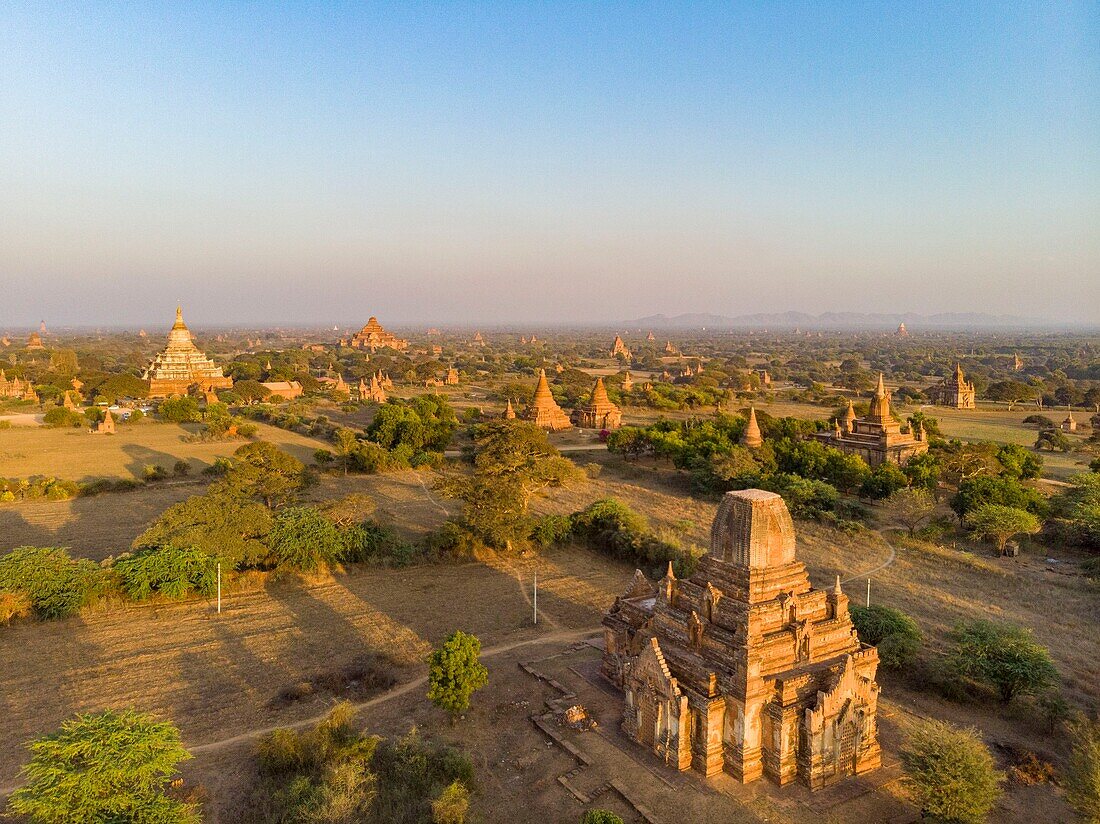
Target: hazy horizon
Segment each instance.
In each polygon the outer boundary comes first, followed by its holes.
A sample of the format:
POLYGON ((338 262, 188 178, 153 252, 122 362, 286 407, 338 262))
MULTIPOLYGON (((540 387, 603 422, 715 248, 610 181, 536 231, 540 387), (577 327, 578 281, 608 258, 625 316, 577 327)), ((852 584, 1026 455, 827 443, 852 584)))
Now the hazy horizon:
POLYGON ((999 5, 701 7, 691 4, 369 6, 353 4, 82 6, 12 3, 0 8, 0 326, 145 326, 151 335, 170 324, 177 300, 195 327, 360 324, 373 313, 386 325, 611 325, 651 314, 808 312, 920 313, 973 312, 1016 316, 1042 324, 1097 324, 1100 310, 1100 5, 1071 2, 999 5))

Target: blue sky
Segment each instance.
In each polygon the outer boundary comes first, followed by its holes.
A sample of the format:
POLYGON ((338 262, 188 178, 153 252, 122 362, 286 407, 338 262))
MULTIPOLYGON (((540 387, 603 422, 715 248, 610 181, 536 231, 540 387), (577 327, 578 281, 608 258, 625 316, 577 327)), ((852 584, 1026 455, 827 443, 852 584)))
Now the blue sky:
POLYGON ((287 4, 8 3, 0 7, 0 325, 151 323, 167 316, 181 299, 192 322, 357 322, 374 313, 386 322, 613 321, 656 312, 857 311, 986 311, 1079 322, 1100 321, 1100 5, 1093 3, 720 3, 287 4))

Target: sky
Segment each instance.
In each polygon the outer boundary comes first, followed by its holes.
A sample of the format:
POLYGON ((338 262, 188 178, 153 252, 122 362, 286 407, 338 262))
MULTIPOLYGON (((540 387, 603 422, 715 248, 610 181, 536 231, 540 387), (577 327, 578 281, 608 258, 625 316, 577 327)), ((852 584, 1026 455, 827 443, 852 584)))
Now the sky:
POLYGON ((371 313, 388 324, 608 323, 656 313, 973 311, 1100 325, 1100 4, 1093 2, 746 2, 132 3, 0 3, 0 326, 170 324, 177 300, 192 325, 233 323, 362 324, 371 313))

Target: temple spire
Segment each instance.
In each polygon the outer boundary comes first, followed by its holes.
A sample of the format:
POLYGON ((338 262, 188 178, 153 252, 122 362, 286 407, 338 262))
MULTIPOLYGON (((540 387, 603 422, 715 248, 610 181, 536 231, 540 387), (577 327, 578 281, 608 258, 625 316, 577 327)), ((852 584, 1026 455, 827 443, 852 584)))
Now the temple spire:
POLYGON ((760 447, 763 443, 763 437, 757 421, 754 406, 750 406, 750 410, 747 423, 745 429, 742 434, 741 441, 742 445, 752 448, 760 447))

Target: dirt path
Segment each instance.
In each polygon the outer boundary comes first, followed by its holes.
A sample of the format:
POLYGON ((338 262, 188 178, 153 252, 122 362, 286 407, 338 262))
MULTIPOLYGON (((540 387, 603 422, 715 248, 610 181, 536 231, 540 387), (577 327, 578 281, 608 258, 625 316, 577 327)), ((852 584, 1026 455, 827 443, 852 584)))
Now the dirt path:
MULTIPOLYGON (((192 754, 216 751, 241 744, 269 734, 277 729, 296 729, 317 724, 326 717, 326 713, 302 720, 252 730, 224 739, 194 746, 189 749, 192 754)), ((559 630, 539 637, 493 646, 482 651, 481 658, 492 658, 526 646, 559 642, 572 642, 579 641, 594 635, 594 630, 559 630)), ((423 675, 368 700, 353 705, 356 710, 366 709, 399 697, 427 683, 427 675, 423 675)), ((0 793, 10 793, 14 788, 0 789, 0 793)))
MULTIPOLYGON (((895 548, 885 537, 882 530, 873 530, 874 532, 885 545, 889 551, 887 559, 883 562, 869 570, 855 574, 841 580, 842 585, 848 582, 859 579, 870 578, 875 574, 888 568, 893 564, 896 559, 897 554, 895 548)), ((886 527, 883 529, 892 529, 897 527, 886 527)))

